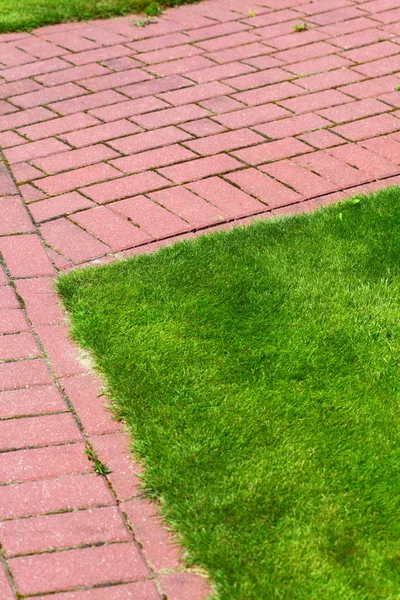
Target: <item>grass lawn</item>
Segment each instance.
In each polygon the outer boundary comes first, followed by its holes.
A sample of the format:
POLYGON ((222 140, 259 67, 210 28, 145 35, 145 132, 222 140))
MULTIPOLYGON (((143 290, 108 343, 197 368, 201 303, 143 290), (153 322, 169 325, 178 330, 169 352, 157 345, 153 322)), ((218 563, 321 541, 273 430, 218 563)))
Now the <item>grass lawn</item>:
POLYGON ((148 494, 161 500, 163 512, 188 549, 192 561, 208 569, 220 600, 398 600, 400 596, 400 431, 400 188, 393 188, 309 215, 256 223, 252 226, 206 236, 119 263, 72 272, 58 279, 58 288, 71 314, 74 338, 94 355, 99 370, 104 374, 118 414, 125 419, 133 435, 134 447, 147 466, 145 483, 148 494))
POLYGON ((15 31, 21 31, 33 29, 41 26, 71 21, 83 21, 91 19, 115 17, 130 13, 137 13, 142 12, 152 16, 156 15, 163 8, 191 3, 196 0, 74 0, 0 0, 0 33, 15 31))

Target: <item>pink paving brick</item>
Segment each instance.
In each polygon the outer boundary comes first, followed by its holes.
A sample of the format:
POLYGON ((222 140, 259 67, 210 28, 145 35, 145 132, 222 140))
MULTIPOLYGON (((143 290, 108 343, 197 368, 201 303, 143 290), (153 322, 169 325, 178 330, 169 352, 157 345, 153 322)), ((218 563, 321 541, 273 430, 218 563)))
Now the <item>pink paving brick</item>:
POLYGON ((242 171, 229 174, 225 178, 237 185, 246 192, 254 196, 268 206, 273 208, 297 202, 303 199, 301 195, 287 187, 277 182, 270 177, 252 168, 242 171))
POLYGON ((19 184, 34 180, 34 179, 42 176, 44 174, 38 169, 26 162, 21 162, 10 165, 10 170, 11 170, 17 183, 19 184))
POLYGON ((62 115, 68 115, 91 109, 98 109, 100 107, 107 106, 108 104, 121 102, 125 101, 125 97, 112 90, 105 91, 89 94, 76 98, 72 97, 71 99, 58 101, 48 105, 50 108, 62 115))
MULTIPOLYGON (((106 122, 114 121, 143 114, 155 110, 168 107, 166 103, 159 99, 154 97, 149 98, 140 98, 129 101, 118 101, 118 104, 112 104, 109 101, 102 103, 107 106, 100 108, 96 108, 90 111, 90 114, 106 122)), ((111 92, 102 92, 102 94, 107 94, 111 92)), ((126 99, 120 95, 122 100, 126 99)))
POLYGON ((194 228, 209 226, 226 220, 227 216, 225 212, 216 206, 202 199, 183 187, 174 187, 156 193, 151 195, 151 198, 175 214, 189 223, 194 228))
MULTIPOLYGON (((76 590, 72 592, 68 592, 51 595, 51 600, 162 600, 153 581, 139 581, 134 583, 113 585, 99 588, 94 588, 87 590, 76 590)), ((49 596, 35 596, 36 600, 49 600, 49 596)))
MULTIPOLYGON (((201 56, 193 56, 191 57, 147 67, 148 71, 157 76, 166 76, 176 74, 183 74, 194 81, 197 80, 193 77, 189 77, 189 74, 206 68, 213 67, 214 63, 201 56)), ((253 69, 244 67, 244 71, 248 71, 253 69)))
POLYGON ((51 361, 54 370, 58 376, 68 376, 84 372, 85 368, 79 359, 77 346, 72 343, 69 334, 69 328, 65 325, 41 325, 36 327, 37 333, 51 361))
POLYGON ((80 375, 61 379, 61 384, 74 408, 87 433, 95 435, 115 432, 121 430, 122 425, 114 419, 110 410, 107 406, 107 402, 101 388, 101 383, 99 379, 93 375, 80 375))
POLYGON ((157 508, 146 499, 138 498, 121 504, 121 509, 127 516, 135 534, 135 538, 141 545, 144 549, 145 556, 156 570, 177 568, 181 565, 179 548, 174 543, 172 536, 163 525, 160 518, 157 514, 157 508))
POLYGON ((271 103, 266 105, 247 108, 227 113, 221 116, 215 117, 215 120, 221 124, 232 129, 250 126, 277 120, 281 118, 289 116, 290 113, 286 110, 271 103))
POLYGON ((325 118, 330 120, 335 123, 341 123, 371 116, 387 112, 388 108, 384 103, 372 98, 369 98, 358 101, 354 101, 346 105, 338 106, 326 109, 319 112, 320 115, 325 118))
POLYGON ((150 79, 152 79, 152 75, 139 68, 131 69, 107 74, 80 81, 80 85, 94 92, 116 88, 150 79))
POLYGON ((55 292, 53 281, 50 277, 35 277, 37 278, 23 279, 16 281, 16 286, 18 293, 23 299, 28 315, 34 326, 46 324, 59 324, 63 321, 64 317, 58 298, 55 292))
POLYGON ((50 155, 54 153, 59 153, 70 149, 68 146, 57 139, 52 138, 45 141, 41 141, 24 144, 4 151, 4 155, 9 163, 14 163, 23 161, 27 161, 41 157, 50 155))
POLYGON ((287 81, 293 77, 290 73, 279 68, 273 68, 275 69, 270 69, 256 73, 230 78, 225 81, 226 84, 239 91, 245 91, 267 85, 287 81))
POLYGON ((223 151, 228 151, 256 144, 262 142, 264 138, 252 131, 247 129, 241 129, 233 132, 228 132, 192 141, 186 142, 185 146, 201 155, 207 155, 216 154, 223 151))
POLYGON ((37 91, 24 94, 20 96, 16 96, 11 99, 13 103, 22 108, 27 108, 50 104, 52 102, 65 101, 70 98, 74 98, 85 94, 85 90, 73 83, 69 83, 49 88, 45 88, 37 91))
MULTIPOLYGON (((116 503, 105 481, 92 473, 86 475, 72 475, 51 479, 47 479, 10 485, 3 487, 0 502, 0 520, 47 513, 100 506, 109 506, 116 503)), ((67 445, 55 448, 67 448, 67 445)))
POLYGON ((0 289, 0 310, 7 309, 12 309, 19 308, 19 304, 13 289, 9 286, 2 286, 0 289))
POLYGON ((17 189, 14 183, 5 163, 0 162, 0 196, 17 194, 17 189))
POLYGON ((259 202, 247 194, 218 177, 212 177, 200 181, 191 183, 187 187, 206 200, 220 209, 231 218, 239 218, 245 215, 266 211, 265 205, 259 202))
POLYGON ((14 600, 16 596, 15 596, 11 586, 11 582, 4 566, 1 562, 0 564, 0 593, 3 600, 14 600))
POLYGON ((251 106, 255 106, 267 103, 273 101, 278 101, 287 98, 295 97, 306 93, 305 90, 290 82, 284 82, 266 86, 265 86, 251 90, 237 93, 233 97, 243 103, 251 106))
POLYGON ((181 89, 190 86, 191 82, 179 75, 173 75, 151 80, 143 83, 133 84, 129 86, 124 86, 118 90, 133 99, 149 96, 163 92, 181 89))
POLYGON ((228 96, 219 96, 219 97, 201 102, 201 106, 206 109, 216 114, 221 114, 232 111, 237 109, 244 108, 244 105, 236 100, 228 96))
POLYGON ((23 184, 19 185, 19 190, 23 200, 26 203, 32 202, 43 199, 45 196, 45 194, 30 184, 26 183, 28 184, 23 184))
POLYGON ((253 165, 258 165, 263 163, 275 161, 310 152, 312 149, 302 142, 294 138, 288 138, 272 142, 268 142, 233 152, 233 155, 237 157, 244 162, 253 165))
POLYGON ((51 58, 53 59, 37 60, 29 64, 3 70, 2 75, 7 81, 14 81, 32 77, 36 75, 47 73, 65 68, 70 65, 66 62, 59 58, 51 58))
POLYGON ((0 536, 2 540, 2 546, 7 556, 16 556, 24 554, 31 554, 46 550, 53 550, 76 547, 85 544, 111 543, 117 541, 127 541, 132 539, 132 535, 128 530, 122 519, 117 507, 105 507, 81 511, 34 517, 27 519, 19 519, 11 521, 0 522, 0 536))
POLYGON ((29 139, 34 140, 42 139, 72 131, 79 130, 98 124, 99 120, 85 113, 78 113, 71 116, 56 118, 50 121, 46 121, 43 123, 20 128, 20 133, 27 136, 29 139))
POLYGON ((188 149, 176 144, 175 145, 165 146, 163 148, 150 150, 130 156, 127 156, 111 161, 111 165, 126 173, 134 173, 182 162, 196 158, 196 154, 188 149))
POLYGON ((36 185, 45 192, 50 195, 56 195, 65 193, 74 190, 79 187, 91 184, 100 181, 108 180, 120 176, 120 172, 109 165, 105 163, 99 163, 92 166, 88 166, 63 173, 36 180, 36 185))
POLYGON ((28 416, 65 411, 67 407, 58 389, 54 386, 40 386, 30 389, 13 390, 4 392, 0 392, 0 418, 7 418, 19 416, 28 416))
POLYGON ((336 90, 329 90, 318 92, 279 102, 281 106, 297 114, 311 112, 322 109, 351 102, 351 98, 336 90))
POLYGON ((225 173, 239 168, 243 165, 228 155, 222 154, 218 154, 218 155, 202 158, 187 162, 181 165, 177 165, 160 169, 159 170, 160 173, 175 183, 184 183, 200 179, 209 175, 214 175, 220 173, 225 173))
POLYGON ((55 270, 46 252, 42 242, 37 235, 25 235, 23 236, 12 236, 0 238, 0 251, 6 261, 12 276, 16 278, 21 277, 32 277, 50 275, 55 275, 55 270))
POLYGON ((122 120, 96 126, 92 127, 82 128, 76 131, 63 135, 63 140, 66 140, 70 144, 78 148, 96 143, 126 136, 140 132, 141 130, 138 126, 123 118, 122 120))
POLYGON ((52 383, 52 378, 45 362, 43 359, 37 359, 24 361, 4 363, 0 364, 0 390, 18 389, 35 385, 40 385, 52 383))
POLYGON ((161 587, 165 595, 172 600, 202 600, 208 596, 212 591, 210 587, 207 583, 204 578, 196 574, 168 573, 170 574, 164 574, 159 577, 161 587))
POLYGON ((199 137, 220 133, 226 131, 226 128, 212 120, 208 118, 204 118, 193 121, 190 121, 186 123, 180 125, 180 128, 189 133, 199 137))
POLYGON ((6 197, 0 198, 0 212, 2 216, 0 222, 0 236, 3 235, 28 232, 33 231, 33 226, 28 214, 19 197, 15 196, 6 197))
POLYGON ((30 327, 22 311, 18 309, 10 309, 6 310, 0 310, 0 335, 5 334, 16 333, 20 332, 29 331, 30 327))
POLYGON ((305 197, 312 197, 331 193, 337 191, 338 186, 304 168, 299 165, 288 160, 284 160, 267 165, 262 166, 261 170, 283 183, 290 186, 305 197))
POLYGON ((147 129, 156 129, 170 125, 174 125, 188 121, 205 117, 210 115, 211 112, 195 104, 186 104, 186 105, 173 108, 164 108, 163 110, 140 115, 132 117, 132 120, 140 126, 147 129))
POLYGON ((142 481, 140 477, 143 470, 141 465, 133 462, 130 450, 130 444, 127 436, 123 433, 118 432, 102 435, 91 436, 89 439, 99 458, 102 461, 111 469, 111 473, 107 477, 111 483, 114 491, 119 500, 128 500, 142 492, 142 481))
POLYGON ((319 130, 313 132, 302 134, 304 135, 299 136, 299 139, 309 144, 317 149, 323 149, 342 144, 346 143, 345 140, 331 132, 330 130, 319 130))
POLYGON ((367 140, 362 143, 362 146, 381 156, 398 164, 400 164, 400 143, 395 139, 384 137, 379 137, 367 140))
POLYGON ((388 76, 374 78, 344 86, 341 90, 345 93, 358 99, 359 99, 377 96, 394 91, 400 80, 393 75, 386 75, 388 76))
POLYGON ((9 561, 11 568, 19 589, 24 595, 54 591, 65 590, 72 587, 90 586, 108 583, 125 582, 136 579, 143 579, 150 573, 136 545, 132 543, 121 543, 89 548, 68 550, 61 553, 53 553, 14 558, 9 561))
POLYGON ((79 192, 71 192, 69 193, 29 204, 29 210, 36 222, 39 222, 52 219, 56 217, 71 214, 77 211, 94 206, 94 203, 78 193, 79 192))
POLYGON ((256 126, 255 130, 260 132, 273 139, 279 139, 293 136, 310 131, 321 129, 330 123, 329 121, 312 113, 307 113, 302 115, 297 115, 289 118, 283 119, 275 123, 268 123, 256 126))
POLYGON ((98 64, 94 63, 80 67, 73 67, 38 76, 35 79, 45 85, 50 86, 59 85, 70 82, 75 82, 86 78, 109 74, 109 70, 98 64))
MULTIPOLYGON (((57 446, 51 446, 0 453, 0 482, 3 484, 15 483, 27 481, 33 481, 57 477, 90 473, 93 471, 92 465, 84 453, 85 447, 84 443, 70 443, 57 446)), ((3 518, 8 518, 13 515, 13 510, 12 506, 8 507, 4 504, 3 509, 8 511, 3 518)), ((29 498, 25 505, 29 507, 29 498)), ((78 483, 83 481, 87 480, 78 480, 78 483)), ((37 388, 30 388, 31 391, 37 388)))
POLYGON ((219 82, 212 82, 193 86, 189 88, 175 91, 167 92, 160 94, 160 98, 175 106, 179 106, 193 102, 197 102, 221 95, 226 95, 233 91, 231 88, 219 82))
POLYGON ((150 241, 151 237, 124 218, 105 206, 101 206, 80 212, 72 217, 73 221, 99 239, 107 244, 112 250, 117 252, 150 241))
POLYGON ((134 195, 152 191, 169 185, 169 182, 156 173, 149 171, 142 173, 123 177, 117 180, 98 184, 82 189, 83 193, 96 202, 101 204, 134 195))
POLYGON ((18 333, 5 336, 4 335, 0 336, 0 361, 9 360, 16 360, 24 358, 32 358, 38 356, 40 353, 32 333, 18 333))
POLYGON ((399 168, 396 163, 379 156, 356 144, 346 144, 346 145, 330 149, 330 153, 337 158, 357 168, 366 173, 369 177, 380 178, 391 176, 399 173, 399 168))
POLYGON ((190 139, 192 137, 173 126, 158 129, 156 135, 152 132, 145 132, 134 135, 129 135, 123 138, 109 142, 109 145, 124 154, 133 154, 159 147, 166 146, 190 139))
POLYGON ((11 131, 7 131, 9 132, 4 132, 0 134, 0 146, 4 151, 4 149, 18 145, 22 145, 28 142, 23 137, 16 133, 11 131))
POLYGON ((126 217, 133 223, 155 238, 161 238, 179 234, 190 229, 188 223, 184 221, 174 214, 166 210, 154 202, 143 196, 139 196, 110 204, 110 208, 115 211, 126 217))
POLYGON ((116 152, 102 144, 97 144, 87 148, 83 148, 76 150, 70 150, 61 154, 55 152, 50 156, 44 158, 36 159, 32 161, 35 166, 48 173, 53 174, 72 169, 75 169, 108 160, 119 156, 116 152))
MULTIPOLYGON (((334 88, 355 82, 361 81, 366 78, 361 74, 354 71, 348 68, 340 68, 326 72, 322 72, 310 75, 306 77, 302 77, 296 80, 296 85, 303 87, 313 92, 316 92, 334 88)), ((345 87, 342 91, 346 92, 345 87)))
POLYGON ((54 222, 44 223, 41 227, 42 234, 49 245, 59 251, 74 263, 78 263, 83 262, 97 258, 109 252, 110 248, 63 217, 54 222))
POLYGON ((359 185, 369 178, 362 172, 342 161, 334 157, 326 151, 320 151, 303 156, 292 158, 294 162, 318 174, 322 177, 338 185, 343 188, 359 185))
POLYGON ((389 114, 383 114, 367 118, 333 128, 333 131, 347 139, 353 141, 357 141, 399 130, 400 120, 389 114))
POLYGON ((5 83, 4 82, 0 83, 0 98, 8 98, 20 94, 26 93, 40 89, 40 85, 34 81, 29 79, 25 79, 20 81, 5 83))
POLYGON ((0 450, 6 450, 23 448, 33 446, 37 447, 70 442, 77 442, 82 440, 82 435, 77 426, 71 414, 65 412, 64 414, 48 415, 29 417, 25 417, 21 419, 8 419, 2 423, 2 435, 0 443, 0 450))

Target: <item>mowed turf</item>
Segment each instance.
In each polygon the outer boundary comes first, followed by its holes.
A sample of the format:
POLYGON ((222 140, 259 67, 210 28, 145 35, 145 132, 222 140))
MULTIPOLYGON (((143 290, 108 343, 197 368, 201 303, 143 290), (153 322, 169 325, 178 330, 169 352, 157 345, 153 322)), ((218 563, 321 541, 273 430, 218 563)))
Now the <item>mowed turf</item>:
MULTIPOLYGON (((90 19, 109 18, 124 15, 130 13, 146 13, 151 16, 157 15, 163 8, 188 4, 196 0, 17 0, 0 0, 0 33, 14 31, 23 31, 47 25, 71 21, 85 21, 90 19)), ((145 19, 140 19, 135 23, 139 26, 145 26, 145 19)))
POLYGON ((393 188, 312 214, 262 222, 171 246, 151 255, 138 256, 124 262, 72 272, 58 279, 58 288, 71 314, 74 338, 93 354, 99 370, 104 374, 117 414, 124 418, 132 433, 133 447, 147 466, 144 482, 148 494, 160 500, 164 515, 188 549, 191 561, 207 569, 221 600, 398 600, 400 587, 400 188, 393 188))

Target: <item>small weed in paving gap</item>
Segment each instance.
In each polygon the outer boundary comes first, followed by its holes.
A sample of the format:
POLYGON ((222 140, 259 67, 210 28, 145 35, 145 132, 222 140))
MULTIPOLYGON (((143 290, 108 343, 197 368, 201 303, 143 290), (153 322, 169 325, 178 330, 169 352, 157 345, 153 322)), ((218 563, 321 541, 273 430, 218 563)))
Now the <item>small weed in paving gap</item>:
POLYGON ((111 469, 100 460, 97 455, 90 443, 86 441, 85 453, 89 460, 93 463, 93 467, 95 472, 100 475, 105 475, 111 473, 111 469))
POLYGON ((395 87, 395 91, 400 91, 400 85, 398 85, 395 87))
POLYGON ((299 23, 294 25, 293 24, 293 28, 295 32, 301 32, 305 31, 309 29, 308 25, 305 23, 299 23))
POLYGON ((93 354, 97 367, 106 377, 107 391, 132 434, 134 452, 145 462, 144 492, 160 501, 161 510, 188 550, 190 562, 208 570, 220 600, 398 600, 400 585, 398 508, 400 504, 400 375, 400 187, 394 187, 312 213, 265 221, 179 243, 154 253, 96 268, 87 268, 60 276, 57 286, 71 315, 74 339, 93 354))
POLYGON ((157 21, 157 20, 153 18, 147 17, 147 18, 143 20, 139 20, 133 21, 133 25, 136 27, 144 27, 153 23, 156 23, 157 21))

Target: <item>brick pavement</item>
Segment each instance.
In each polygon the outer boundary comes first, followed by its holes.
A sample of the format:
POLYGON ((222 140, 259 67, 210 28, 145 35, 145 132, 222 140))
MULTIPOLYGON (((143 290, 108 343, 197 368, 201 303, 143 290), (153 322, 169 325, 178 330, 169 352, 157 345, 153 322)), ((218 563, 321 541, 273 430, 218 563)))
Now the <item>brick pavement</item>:
POLYGON ((171 9, 146 28, 131 25, 135 17, 46 27, 33 32, 0 35, 0 245, 0 542, 0 595, 3 600, 22 598, 58 600, 203 600, 209 591, 204 579, 185 569, 177 546, 140 490, 140 466, 129 458, 127 437, 121 424, 112 420, 99 395, 100 383, 88 370, 69 340, 65 320, 51 283, 58 271, 149 251, 174 240, 261 217, 307 210, 360 191, 371 190, 400 181, 400 10, 395 0, 208 0, 200 4, 171 9), (107 476, 96 475, 84 451, 87 444, 111 470, 107 476), (306 23, 305 31, 295 31, 295 25, 306 23))

